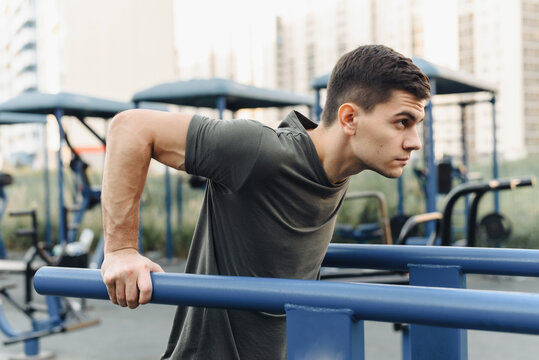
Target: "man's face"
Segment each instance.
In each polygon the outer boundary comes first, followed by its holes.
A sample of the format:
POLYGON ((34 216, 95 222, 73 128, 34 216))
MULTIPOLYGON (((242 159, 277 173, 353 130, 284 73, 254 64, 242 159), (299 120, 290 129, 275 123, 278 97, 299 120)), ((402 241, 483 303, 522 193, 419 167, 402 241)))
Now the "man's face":
POLYGON ((423 120, 425 114, 424 110, 427 100, 420 100, 411 94, 401 90, 394 90, 390 100, 384 103, 377 104, 371 112, 367 113, 360 108, 355 119, 357 123, 356 132, 352 141, 352 148, 361 168, 373 170, 384 176, 391 178, 396 178, 400 176, 413 150, 421 149, 421 143, 416 126, 423 120))

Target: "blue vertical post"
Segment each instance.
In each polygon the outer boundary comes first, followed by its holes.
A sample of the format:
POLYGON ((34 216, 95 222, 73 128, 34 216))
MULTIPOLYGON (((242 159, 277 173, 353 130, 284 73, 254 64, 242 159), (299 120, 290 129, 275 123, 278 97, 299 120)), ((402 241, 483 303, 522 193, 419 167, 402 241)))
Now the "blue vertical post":
POLYGON ((403 215, 404 213, 404 199, 403 190, 404 192, 403 185, 403 181, 402 177, 405 175, 403 173, 397 180, 398 200, 397 208, 398 212, 398 215, 403 215))
POLYGON ((286 305, 286 328, 287 360, 320 359, 359 360, 364 360, 364 322, 355 318, 351 309, 335 309, 315 308, 304 306, 286 305))
POLYGON ((45 241, 47 245, 52 245, 52 236, 51 215, 50 192, 50 183, 49 170, 47 133, 46 129, 47 123, 43 127, 43 141, 44 165, 44 176, 45 198, 45 241))
POLYGON ((59 135, 60 137, 58 155, 58 200, 59 204, 58 221, 58 243, 63 244, 67 241, 65 232, 66 228, 65 219, 66 221, 64 202, 64 195, 63 191, 64 185, 63 172, 62 149, 65 141, 65 137, 63 128, 61 120, 63 116, 63 110, 59 108, 56 109, 54 114, 57 120, 58 125, 59 129, 59 135))
POLYGON ((143 249, 143 242, 142 223, 142 210, 143 204, 142 199, 140 199, 139 204, 139 222, 138 241, 138 247, 139 253, 143 254, 144 250, 143 249))
MULTIPOLYGON (((7 204, 6 206, 7 201, 7 197, 4 190, 3 186, 0 184, 0 221, 1 221, 5 211, 7 204)), ((7 257, 5 249, 5 246, 0 232, 0 257, 1 259, 5 259, 7 257)))
POLYGON ((177 228, 179 231, 180 237, 182 233, 183 213, 183 179, 180 175, 178 178, 176 195, 177 217, 177 228))
POLYGON ((167 165, 165 168, 165 196, 166 218, 166 237, 165 241, 166 245, 166 256, 168 260, 171 260, 173 256, 172 232, 171 217, 171 201, 172 193, 171 195, 170 173, 169 168, 167 165))
POLYGON ((223 96, 219 96, 216 101, 216 107, 219 113, 219 119, 223 119, 224 111, 226 108, 226 98, 223 96))
POLYGON ((317 121, 319 122, 321 121, 321 117, 322 109, 320 102, 321 102, 320 89, 316 89, 315 92, 315 112, 317 121))
MULTIPOLYGON (((461 140, 462 158, 462 162, 466 172, 464 178, 464 182, 468 182, 468 176, 469 166, 467 150, 468 151, 467 145, 466 116, 466 106, 465 102, 460 104, 461 112, 461 140)), ((464 213, 465 219, 468 219, 469 201, 469 197, 467 194, 464 199, 465 202, 464 207, 464 213)), ((467 225, 465 220, 465 231, 467 231, 467 225)))
MULTIPOLYGON (((467 331, 461 329, 445 328, 411 324, 404 340, 408 340, 408 344, 403 344, 403 360, 429 360, 433 359, 442 360, 467 360, 467 331)), ((466 283, 465 276, 459 266, 418 265, 414 264, 409 264, 410 276, 410 285, 417 286, 430 286, 454 288, 466 288, 466 283)))
MULTIPOLYGON (((141 198, 139 201, 139 218, 138 239, 138 249, 140 254, 143 254, 144 251, 143 246, 143 238, 142 219, 142 215, 143 207, 142 196, 141 194, 141 198)), ((134 103, 135 108, 139 108, 140 102, 136 101, 134 103)))
MULTIPOLYGON (((494 94, 491 99, 492 109, 492 125, 493 131, 492 129, 493 139, 493 178, 496 179, 499 177, 498 161, 497 156, 497 135, 496 112, 496 99, 494 94)), ((499 200, 499 195, 498 191, 494 191, 494 208, 495 212, 498 212, 500 207, 499 200)))
MULTIPOLYGON (((426 147, 426 161, 427 175, 426 182, 427 180, 426 189, 426 212, 434 212, 438 210, 436 208, 438 188, 437 170, 435 162, 434 139, 433 121, 434 123, 432 107, 433 108, 432 98, 436 95, 436 81, 432 79, 430 80, 431 90, 431 99, 428 103, 426 108, 427 118, 426 124, 427 130, 425 143, 426 147)), ((429 236, 435 229, 435 225, 433 221, 426 223, 426 236, 429 236)))

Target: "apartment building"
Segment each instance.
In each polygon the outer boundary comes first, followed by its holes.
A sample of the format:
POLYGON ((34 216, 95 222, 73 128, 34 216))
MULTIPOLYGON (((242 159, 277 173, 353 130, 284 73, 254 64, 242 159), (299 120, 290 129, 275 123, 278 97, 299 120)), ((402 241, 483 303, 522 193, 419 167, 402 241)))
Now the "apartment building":
MULTIPOLYGON (((174 40, 174 17, 173 0, 117 0, 113 1, 99 0, 86 1, 80 0, 2 0, 0 4, 0 101, 4 101, 25 91, 37 90, 47 93, 70 92, 122 101, 128 101, 135 92, 160 82, 176 80, 178 74, 176 50, 174 40)), ((89 146, 98 145, 77 122, 67 119, 64 123, 76 145, 89 146)), ((4 129, 0 128, 2 144, 19 143, 21 135, 16 126, 4 129)), ((52 152, 58 148, 58 141, 54 121, 49 121, 48 139, 52 152)), ((101 120, 93 120, 103 134, 107 125, 101 120)), ((5 159, 10 157, 10 147, 4 146, 1 150, 5 159)), ((32 134, 26 126, 22 132, 26 134, 32 134)))

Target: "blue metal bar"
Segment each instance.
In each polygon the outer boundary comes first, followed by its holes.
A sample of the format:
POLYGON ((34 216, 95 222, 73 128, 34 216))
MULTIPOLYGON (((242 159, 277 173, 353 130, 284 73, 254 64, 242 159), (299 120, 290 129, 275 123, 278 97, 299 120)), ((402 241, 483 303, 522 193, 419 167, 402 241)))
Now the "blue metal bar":
POLYGON ((138 246, 139 253, 143 254, 144 253, 143 246, 143 232, 142 230, 143 226, 142 222, 143 220, 142 215, 143 209, 143 205, 142 198, 139 202, 139 217, 138 246))
POLYGON ((44 176, 45 198, 45 243, 48 245, 52 245, 52 231, 51 216, 50 187, 49 165, 48 154, 47 138, 46 129, 46 123, 45 123, 42 130, 43 132, 43 139, 44 167, 44 176))
MULTIPOLYGON (((493 160, 493 179, 498 179, 499 175, 498 163, 497 154, 497 135, 496 112, 496 99, 494 94, 491 101, 492 105, 492 111, 493 145, 493 152, 492 156, 493 160)), ((499 206, 500 208, 499 199, 499 195, 498 191, 494 191, 494 211, 499 213, 499 206)))
MULTIPOLYGON (((425 123, 427 130, 425 142, 426 148, 426 163, 425 165, 427 170, 426 185, 427 194, 426 199, 426 212, 428 213, 437 211, 437 197, 438 191, 437 176, 437 172, 435 159, 434 140, 434 121, 432 108, 433 108, 432 100, 430 100, 426 108, 427 116, 427 120, 425 123)), ((426 229, 426 234, 427 238, 435 229, 435 225, 434 222, 429 222, 425 225, 426 229)), ((431 91, 431 99, 436 95, 436 82, 434 79, 430 79, 431 91)))
MULTIPOLYGON (((327 282, 302 280, 162 273, 152 273, 153 290, 152 303, 161 304, 225 308, 259 311, 283 312, 288 304, 311 307, 321 307, 331 309, 350 309, 359 319, 389 322, 396 322, 508 332, 539 334, 539 295, 493 291, 452 289, 391 285, 327 282)), ((99 270, 46 267, 41 267, 33 280, 37 293, 45 295, 107 299, 108 295, 99 270)))
POLYGON ((172 230, 171 219, 172 204, 171 203, 172 193, 171 195, 170 173, 169 168, 167 165, 165 168, 165 204, 166 210, 165 214, 166 228, 166 236, 165 240, 166 248, 166 259, 171 260, 173 256, 172 230))
POLYGON ((182 236, 183 230, 183 178, 179 175, 177 182, 176 200, 177 212, 177 224, 176 224, 178 231, 180 235, 178 236, 182 236))
MULTIPOLYGON (((0 183, 0 222, 1 222, 7 206, 7 197, 3 187, 0 183)), ((0 258, 5 259, 7 256, 5 249, 5 247, 0 231, 0 258)))
POLYGON ((58 125, 59 129, 59 138, 58 162, 58 199, 59 203, 58 230, 58 244, 64 244, 67 240, 65 230, 66 230, 66 226, 65 222, 66 218, 65 214, 64 197, 64 186, 63 171, 62 150, 65 140, 65 136, 61 120, 64 112, 61 108, 56 109, 54 114, 57 120, 58 125))
POLYGON ((103 261, 104 259, 104 243, 105 241, 104 236, 104 232, 102 232, 93 254, 90 260, 89 266, 88 267, 92 269, 100 269, 103 261))
POLYGON ((216 101, 216 107, 218 110, 219 115, 219 119, 221 119, 222 120, 224 115, 224 111, 226 108, 226 98, 223 96, 219 96, 216 101))
MULTIPOLYGON (((463 181, 464 182, 468 182, 469 163, 468 158, 467 136, 466 125, 466 108, 467 104, 463 102, 464 103, 460 103, 461 111, 461 136, 462 158, 462 163, 464 167, 465 171, 465 175, 463 181)), ((464 199, 464 219, 468 219, 469 205, 469 195, 466 195, 464 199)), ((464 231, 466 234, 468 230, 466 221, 464 227, 464 231)))
POLYGON ((486 274, 516 276, 539 276, 539 250, 506 249, 494 248, 441 247, 382 245, 345 244, 330 244, 323 265, 339 267, 352 267, 407 271, 409 264, 439 265, 448 266, 460 266, 464 273, 486 274))
POLYGON ((402 177, 405 175, 403 174, 398 178, 397 182, 398 198, 398 202, 397 207, 398 215, 404 215, 404 196, 403 181, 402 177))
POLYGON ((319 88, 315 89, 315 112, 316 118, 318 121, 319 123, 321 120, 322 108, 320 102, 321 102, 321 98, 320 93, 321 89, 317 89, 319 88))

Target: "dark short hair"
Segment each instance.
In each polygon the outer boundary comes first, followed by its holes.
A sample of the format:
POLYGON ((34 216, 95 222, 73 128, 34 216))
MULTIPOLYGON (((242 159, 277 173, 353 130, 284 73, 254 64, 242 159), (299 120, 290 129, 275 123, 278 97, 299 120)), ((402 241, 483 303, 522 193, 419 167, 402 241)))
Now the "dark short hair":
POLYGON ((334 67, 328 82, 326 102, 322 115, 322 121, 329 126, 336 118, 339 107, 345 102, 353 102, 367 112, 372 111, 376 105, 389 100, 392 95, 393 90, 402 90, 412 94, 419 99, 428 99, 430 95, 430 85, 428 77, 408 58, 388 47, 383 45, 364 45, 343 55, 334 67))

